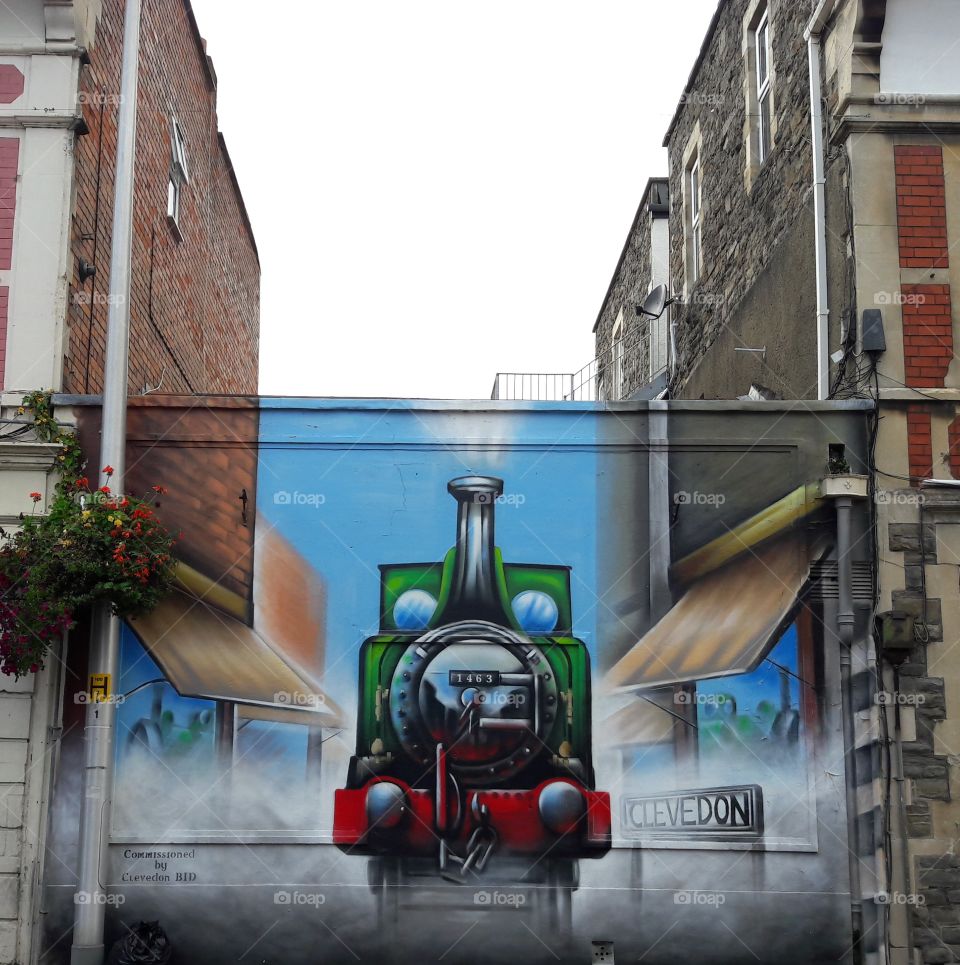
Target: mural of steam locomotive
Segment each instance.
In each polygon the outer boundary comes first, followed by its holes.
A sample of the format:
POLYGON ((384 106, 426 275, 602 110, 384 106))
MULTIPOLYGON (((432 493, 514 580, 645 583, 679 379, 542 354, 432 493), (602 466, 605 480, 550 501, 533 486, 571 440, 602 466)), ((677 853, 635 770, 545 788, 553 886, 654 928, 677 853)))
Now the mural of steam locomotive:
POLYGON ((344 788, 335 793, 334 842, 348 853, 371 855, 370 886, 382 891, 405 874, 434 871, 458 881, 473 880, 490 866, 513 867, 520 879, 546 873, 552 884, 575 888, 579 858, 603 856, 611 847, 610 795, 595 789, 591 752, 590 660, 585 643, 573 637, 569 567, 504 563, 494 537, 494 509, 503 492, 502 480, 473 475, 452 480, 447 488, 458 504, 457 541, 442 563, 381 565, 381 632, 363 642, 360 657, 357 745, 344 788))

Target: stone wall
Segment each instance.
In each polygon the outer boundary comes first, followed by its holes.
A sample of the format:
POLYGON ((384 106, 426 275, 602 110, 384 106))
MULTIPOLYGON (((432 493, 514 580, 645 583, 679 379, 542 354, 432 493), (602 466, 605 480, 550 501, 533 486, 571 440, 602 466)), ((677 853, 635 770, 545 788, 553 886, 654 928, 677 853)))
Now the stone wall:
POLYGON ((596 323, 595 342, 599 376, 605 387, 609 383, 612 359, 613 330, 621 311, 624 320, 623 393, 626 397, 645 383, 649 365, 648 358, 643 348, 647 341, 640 335, 646 320, 637 317, 636 308, 647 292, 651 276, 651 218, 646 196, 639 206, 622 254, 596 323))
MULTIPOLYGON (((804 34, 812 4, 771 0, 769 8, 773 72, 773 146, 764 164, 757 169, 750 155, 746 87, 752 70, 745 46, 749 41, 748 25, 758 9, 754 0, 729 0, 719 9, 714 28, 666 138, 670 158, 671 228, 671 276, 674 293, 684 293, 684 304, 674 307, 679 351, 671 395, 680 398, 730 398, 745 394, 755 381, 786 398, 816 398, 816 319, 808 60, 804 34), (702 191, 702 271, 696 285, 685 285, 685 180, 690 149, 698 135, 702 191), (736 348, 766 349, 766 354, 738 352, 736 348), (700 367, 709 352, 709 366, 700 367)), ((833 203, 828 211, 834 303, 831 318, 838 334, 841 315, 850 308, 846 290, 846 214, 842 191, 843 157, 841 152, 830 160, 833 203)))
POLYGON ((665 364, 667 359, 665 341, 669 315, 654 319, 638 315, 637 310, 652 287, 666 283, 666 262, 668 258, 668 205, 666 179, 654 179, 648 182, 600 310, 594 329, 598 376, 606 398, 629 398, 650 384, 652 371, 651 351, 657 364, 665 364), (623 320, 619 350, 623 357, 621 383, 617 392, 612 385, 613 333, 621 312, 623 320), (652 344, 658 337, 661 343, 652 344))

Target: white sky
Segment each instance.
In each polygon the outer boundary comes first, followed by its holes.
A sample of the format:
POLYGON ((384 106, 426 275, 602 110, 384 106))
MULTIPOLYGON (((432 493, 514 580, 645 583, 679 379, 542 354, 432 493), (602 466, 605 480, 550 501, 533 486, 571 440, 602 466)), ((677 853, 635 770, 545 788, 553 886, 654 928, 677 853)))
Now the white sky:
POLYGON ((262 263, 261 390, 264 394, 488 398, 496 371, 573 372, 594 355, 591 330, 648 176, 667 173, 662 141, 717 0, 487 0, 279 0, 273 8, 251 0, 192 0, 219 77, 219 115, 256 233, 262 263))

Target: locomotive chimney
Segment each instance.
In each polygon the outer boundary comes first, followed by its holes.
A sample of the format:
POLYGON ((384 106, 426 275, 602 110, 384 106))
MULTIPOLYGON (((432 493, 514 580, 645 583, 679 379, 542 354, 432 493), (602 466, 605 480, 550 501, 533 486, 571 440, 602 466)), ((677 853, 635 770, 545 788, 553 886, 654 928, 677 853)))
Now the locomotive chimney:
POLYGON ((500 601, 495 563, 494 513, 496 499, 503 493, 503 481, 494 477, 480 476, 466 476, 448 482, 448 490, 458 502, 458 516, 455 567, 449 596, 444 615, 444 620, 484 619, 501 624, 509 623, 500 601))

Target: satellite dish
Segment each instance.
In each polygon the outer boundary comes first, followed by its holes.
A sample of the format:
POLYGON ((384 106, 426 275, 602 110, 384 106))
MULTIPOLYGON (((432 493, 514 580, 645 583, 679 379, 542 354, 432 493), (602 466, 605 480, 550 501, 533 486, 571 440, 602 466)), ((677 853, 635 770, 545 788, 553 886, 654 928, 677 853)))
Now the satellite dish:
POLYGON ((652 290, 647 296, 642 305, 637 306, 636 310, 638 315, 643 315, 657 319, 662 315, 666 307, 674 302, 674 299, 668 297, 668 291, 667 286, 661 284, 652 290))

